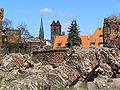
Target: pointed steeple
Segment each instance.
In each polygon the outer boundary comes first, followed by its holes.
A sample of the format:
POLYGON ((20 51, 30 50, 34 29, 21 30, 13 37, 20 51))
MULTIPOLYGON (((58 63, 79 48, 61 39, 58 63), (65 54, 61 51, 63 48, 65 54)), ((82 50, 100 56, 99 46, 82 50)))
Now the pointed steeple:
POLYGON ((43 23, 42 18, 41 16, 41 21, 39 34, 39 38, 40 40, 44 40, 44 34, 43 23))
POLYGON ((42 17, 41 16, 41 21, 40 30, 39 34, 42 33, 44 34, 43 25, 42 17))

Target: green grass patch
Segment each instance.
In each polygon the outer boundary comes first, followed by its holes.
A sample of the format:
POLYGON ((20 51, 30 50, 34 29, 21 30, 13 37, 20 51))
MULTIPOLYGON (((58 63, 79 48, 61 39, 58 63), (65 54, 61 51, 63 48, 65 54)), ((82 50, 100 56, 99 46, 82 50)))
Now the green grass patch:
POLYGON ((0 85, 2 81, 3 80, 0 80, 0 85))
POLYGON ((87 88, 87 82, 84 82, 80 84, 80 88, 85 88, 83 89, 87 88))
POLYGON ((11 83, 13 80, 5 80, 4 83, 7 84, 11 83))
POLYGON ((57 84, 59 85, 52 85, 51 88, 53 90, 76 90, 73 86, 69 87, 68 85, 68 87, 64 87, 64 86, 57 84))

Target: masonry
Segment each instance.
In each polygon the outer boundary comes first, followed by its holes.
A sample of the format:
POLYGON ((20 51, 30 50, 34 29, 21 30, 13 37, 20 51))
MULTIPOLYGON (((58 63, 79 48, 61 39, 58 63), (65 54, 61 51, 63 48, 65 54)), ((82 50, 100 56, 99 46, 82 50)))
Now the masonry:
POLYGON ((109 17, 104 19, 103 35, 103 40, 105 48, 106 47, 115 47, 120 48, 120 17, 115 16, 111 16, 109 17))
POLYGON ((33 52, 33 55, 35 62, 45 61, 49 63, 56 63, 60 64, 64 63, 65 59, 66 61, 67 55, 68 54, 66 54, 68 50, 66 49, 62 49, 60 50, 53 50, 41 51, 37 51, 33 52))
POLYGON ((20 43, 21 41, 21 31, 20 30, 10 29, 6 28, 5 30, 2 30, 2 20, 4 16, 4 9, 2 8, 0 8, 0 55, 12 53, 10 52, 16 52, 17 53, 19 51, 23 50, 22 52, 24 52, 24 49, 23 48, 20 50, 21 49, 17 47, 21 47, 22 43, 20 43))
POLYGON ((2 20, 4 16, 4 9, 2 8, 0 8, 0 47, 2 44, 2 20))

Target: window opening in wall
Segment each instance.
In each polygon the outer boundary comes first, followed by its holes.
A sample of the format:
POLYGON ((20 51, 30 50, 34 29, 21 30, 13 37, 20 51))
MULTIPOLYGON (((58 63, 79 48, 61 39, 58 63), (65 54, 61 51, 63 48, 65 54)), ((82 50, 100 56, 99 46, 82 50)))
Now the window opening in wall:
POLYGON ((95 43, 91 43, 91 46, 95 46, 95 43))
POLYGON ((59 42, 57 46, 61 46, 61 42, 60 44, 59 42))
POLYGON ((103 38, 103 35, 100 35, 100 38, 103 38))

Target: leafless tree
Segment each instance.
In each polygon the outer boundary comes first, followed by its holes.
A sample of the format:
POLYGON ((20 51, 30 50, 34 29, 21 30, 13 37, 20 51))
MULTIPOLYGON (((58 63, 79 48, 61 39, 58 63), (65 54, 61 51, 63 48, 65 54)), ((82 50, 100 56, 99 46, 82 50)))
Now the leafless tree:
POLYGON ((18 30, 21 30, 21 36, 22 38, 26 38, 31 37, 31 36, 27 28, 27 24, 25 24, 21 23, 18 27, 17 25, 18 30))
POLYGON ((7 29, 5 28, 12 29, 13 28, 12 23, 13 25, 12 21, 7 18, 5 18, 2 22, 2 29, 5 30, 7 29))

